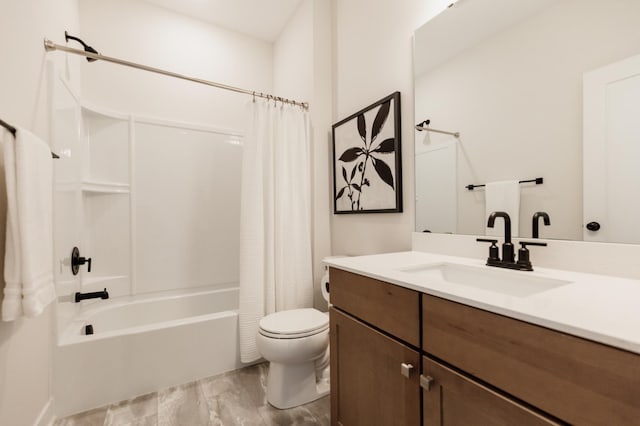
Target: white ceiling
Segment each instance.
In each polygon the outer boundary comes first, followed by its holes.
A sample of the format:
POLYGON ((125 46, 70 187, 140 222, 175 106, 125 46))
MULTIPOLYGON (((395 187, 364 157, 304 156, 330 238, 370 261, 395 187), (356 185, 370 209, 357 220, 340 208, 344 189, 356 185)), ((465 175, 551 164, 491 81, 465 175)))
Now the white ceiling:
POLYGON ((297 8, 302 0, 144 0, 150 3, 199 19, 206 21, 225 28, 252 36, 270 42, 275 41, 277 37, 297 8))

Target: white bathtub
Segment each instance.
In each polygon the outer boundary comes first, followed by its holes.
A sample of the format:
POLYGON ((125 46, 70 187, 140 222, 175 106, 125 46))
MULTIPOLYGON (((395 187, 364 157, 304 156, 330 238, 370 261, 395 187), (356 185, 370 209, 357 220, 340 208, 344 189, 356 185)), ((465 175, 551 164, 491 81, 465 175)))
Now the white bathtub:
POLYGON ((54 392, 56 415, 60 417, 155 391, 165 387, 181 384, 241 367, 239 352, 237 315, 238 299, 237 283, 222 287, 115 298, 105 301, 99 300, 92 303, 75 318, 59 337, 54 353, 54 392), (93 325, 94 335, 84 335, 87 324, 93 325))

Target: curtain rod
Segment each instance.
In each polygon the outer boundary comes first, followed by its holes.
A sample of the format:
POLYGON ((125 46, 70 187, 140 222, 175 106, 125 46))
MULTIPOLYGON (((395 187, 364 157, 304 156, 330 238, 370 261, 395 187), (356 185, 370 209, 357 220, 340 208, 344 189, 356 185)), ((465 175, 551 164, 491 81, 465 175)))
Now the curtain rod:
POLYGON ((8 130, 14 137, 16 134, 17 129, 1 119, 0 120, 0 126, 1 126, 8 130))
POLYGON ((57 44, 52 41, 44 38, 44 47, 47 52, 58 50, 82 56, 95 60, 101 60, 118 64, 151 72, 202 84, 214 87, 241 93, 272 100, 299 106, 307 110, 310 105, 306 102, 299 102, 292 100, 267 94, 218 83, 202 79, 191 77, 185 75, 148 66, 96 53, 89 52, 57 44))

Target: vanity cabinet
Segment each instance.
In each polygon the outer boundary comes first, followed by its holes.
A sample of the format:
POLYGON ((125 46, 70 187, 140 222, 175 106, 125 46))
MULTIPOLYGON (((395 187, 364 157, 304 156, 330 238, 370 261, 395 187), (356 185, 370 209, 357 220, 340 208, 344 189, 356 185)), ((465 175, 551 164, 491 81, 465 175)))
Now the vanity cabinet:
POLYGON ((511 399, 426 356, 423 359, 421 380, 423 389, 423 426, 458 425, 505 425, 531 426, 554 425, 559 424, 511 399))
POLYGON ((331 365, 331 408, 332 424, 349 426, 360 425, 441 425, 542 425, 558 424, 615 425, 640 425, 640 355, 497 314, 331 267, 330 274, 332 307, 330 311, 331 365))
POLYGON ((543 411, 572 424, 615 425, 640 425, 640 356, 629 352, 521 321, 429 295, 422 294, 422 347, 423 351, 543 411))
POLYGON ((420 356, 419 352, 379 332, 356 319, 333 308, 331 312, 331 399, 332 407, 331 416, 333 424, 349 426, 354 425, 417 425, 420 421, 420 395, 419 374, 420 356), (403 364, 407 375, 402 375, 403 364))
POLYGON ((332 268, 330 274, 332 307, 330 311, 331 415, 333 425, 355 426, 360 425, 417 425, 421 422, 419 372, 420 364, 419 341, 420 337, 419 318, 420 293, 355 274, 332 268))

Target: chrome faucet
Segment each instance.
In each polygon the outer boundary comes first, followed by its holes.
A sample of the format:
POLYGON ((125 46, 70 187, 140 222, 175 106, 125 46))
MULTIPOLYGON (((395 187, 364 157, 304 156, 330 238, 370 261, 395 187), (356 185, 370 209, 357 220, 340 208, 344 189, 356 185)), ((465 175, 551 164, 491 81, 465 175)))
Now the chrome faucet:
MULTIPOLYGON (((502 260, 499 256, 497 244, 498 240, 477 238, 476 240, 482 242, 487 242, 491 243, 486 265, 504 268, 530 271, 534 270, 530 261, 528 246, 546 246, 546 243, 521 241, 520 243, 521 247, 518 251, 518 262, 515 261, 514 248, 511 238, 511 221, 509 216, 506 212, 499 211, 491 213, 488 220, 487 227, 494 228, 496 218, 500 217, 504 219, 505 233, 504 242, 502 245, 502 260)), ((544 217, 542 214, 546 215, 548 221, 548 216, 545 212, 540 212, 542 217, 544 217)))
POLYGON ((514 247, 511 240, 511 221, 509 215, 505 212, 500 211, 496 211, 491 213, 488 219, 487 226, 488 227, 493 229, 496 218, 500 217, 504 219, 504 242, 502 245, 502 263, 515 263, 514 247))
POLYGON ((532 223, 532 238, 539 238, 539 219, 542 218, 545 226, 550 226, 550 220, 549 215, 545 212, 537 212, 533 214, 532 223))

